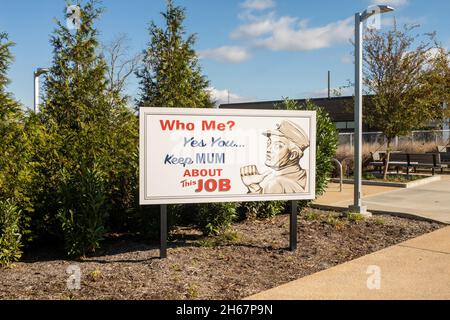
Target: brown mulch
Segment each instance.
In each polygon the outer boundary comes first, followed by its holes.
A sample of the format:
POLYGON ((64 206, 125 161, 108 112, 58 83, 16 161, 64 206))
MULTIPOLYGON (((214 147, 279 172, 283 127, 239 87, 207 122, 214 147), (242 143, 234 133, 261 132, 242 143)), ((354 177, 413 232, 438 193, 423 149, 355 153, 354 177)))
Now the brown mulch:
POLYGON ((246 221, 233 226, 233 233, 221 238, 203 238, 199 232, 186 228, 176 230, 172 235, 173 240, 165 260, 158 259, 159 253, 157 245, 127 238, 110 239, 106 241, 103 251, 94 256, 75 261, 59 260, 49 249, 28 253, 23 261, 8 269, 0 269, 0 299, 240 299, 368 254, 443 227, 441 224, 388 216, 381 216, 361 221, 350 220, 336 214, 332 217, 316 210, 310 209, 300 216, 298 229, 299 247, 296 253, 287 251, 289 232, 288 216, 280 216, 268 221, 246 221), (81 269, 81 290, 67 290, 67 268, 71 265, 78 265, 81 269))

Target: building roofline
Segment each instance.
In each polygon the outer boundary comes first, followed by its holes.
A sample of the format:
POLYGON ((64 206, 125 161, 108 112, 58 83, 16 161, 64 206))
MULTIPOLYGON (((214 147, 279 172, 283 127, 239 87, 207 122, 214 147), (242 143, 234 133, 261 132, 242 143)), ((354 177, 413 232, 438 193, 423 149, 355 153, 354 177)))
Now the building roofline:
MULTIPOLYGON (((219 109, 222 106, 246 105, 269 104, 281 103, 285 100, 271 100, 267 101, 257 101, 247 102, 227 103, 223 103, 219 105, 219 109)), ((329 97, 315 98, 291 99, 294 101, 299 102, 305 102, 309 100, 311 101, 326 100, 347 100, 352 99, 355 97, 353 96, 342 96, 338 97, 334 97, 328 98, 329 97)), ((364 95, 364 97, 370 97, 373 95, 364 95)))

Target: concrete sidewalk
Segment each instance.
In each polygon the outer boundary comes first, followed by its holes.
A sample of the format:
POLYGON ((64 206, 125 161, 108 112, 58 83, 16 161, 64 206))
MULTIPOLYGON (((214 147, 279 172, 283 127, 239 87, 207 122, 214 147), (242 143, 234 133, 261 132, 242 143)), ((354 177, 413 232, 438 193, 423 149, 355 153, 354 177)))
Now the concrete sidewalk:
MULTIPOLYGON (((402 189, 389 187, 371 186, 363 186, 363 204, 367 206, 368 210, 412 215, 448 224, 450 224, 450 176, 442 176, 440 181, 433 182, 428 184, 407 189, 402 189)), ((353 185, 345 184, 343 192, 339 192, 339 188, 338 184, 330 184, 325 194, 313 203, 324 207, 340 209, 348 208, 353 202, 353 185)))
POLYGON ((367 300, 384 299, 417 300, 421 299, 432 300, 450 300, 450 226, 437 231, 403 243, 329 269, 250 297, 245 300, 319 300, 323 299, 356 300, 362 299, 367 300), (377 285, 376 276, 373 272, 379 268, 380 274, 380 289, 369 289, 368 284, 372 287, 377 285))

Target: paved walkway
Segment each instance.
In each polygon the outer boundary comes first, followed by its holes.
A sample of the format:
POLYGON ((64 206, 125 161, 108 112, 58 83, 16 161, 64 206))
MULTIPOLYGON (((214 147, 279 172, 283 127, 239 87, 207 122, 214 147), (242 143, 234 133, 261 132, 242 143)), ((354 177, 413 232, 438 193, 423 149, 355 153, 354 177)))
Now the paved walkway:
MULTIPOLYGON (((389 187, 369 186, 363 186, 363 204, 367 206, 369 210, 376 211, 382 211, 394 213, 403 213, 422 217, 445 223, 450 224, 450 176, 442 176, 440 181, 430 183, 425 185, 407 189, 402 189, 389 187)), ((346 184, 342 193, 339 190, 339 184, 330 184, 325 195, 318 199, 314 204, 338 208, 346 208, 353 203, 353 185, 346 184)))
POLYGON ((417 300, 421 299, 446 300, 450 299, 450 226, 437 231, 349 262, 247 298, 249 300, 302 300, 337 299, 341 300, 372 299, 384 299, 417 300))

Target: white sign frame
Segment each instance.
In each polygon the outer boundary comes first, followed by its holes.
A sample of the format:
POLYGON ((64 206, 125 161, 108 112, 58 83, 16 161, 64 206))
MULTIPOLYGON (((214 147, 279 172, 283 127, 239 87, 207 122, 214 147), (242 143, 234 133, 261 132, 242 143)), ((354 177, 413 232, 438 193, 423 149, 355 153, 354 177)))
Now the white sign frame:
POLYGON ((201 109, 179 108, 140 108, 140 113, 139 117, 140 125, 140 148, 139 155, 140 171, 139 175, 140 199, 140 205, 147 205, 181 204, 196 203, 242 202, 264 201, 277 201, 314 200, 316 196, 315 190, 316 186, 316 111, 310 111, 263 110, 221 109, 201 109), (256 118, 261 117, 271 117, 291 119, 296 118, 308 119, 309 123, 309 174, 307 192, 286 194, 263 194, 229 195, 220 196, 214 195, 199 195, 193 194, 189 196, 173 196, 169 195, 162 197, 161 196, 155 197, 148 194, 147 189, 148 161, 147 157, 148 153, 146 149, 147 141, 148 119, 152 116, 162 116, 160 115, 175 116, 196 117, 203 116, 207 117, 226 118, 252 117, 256 118))

